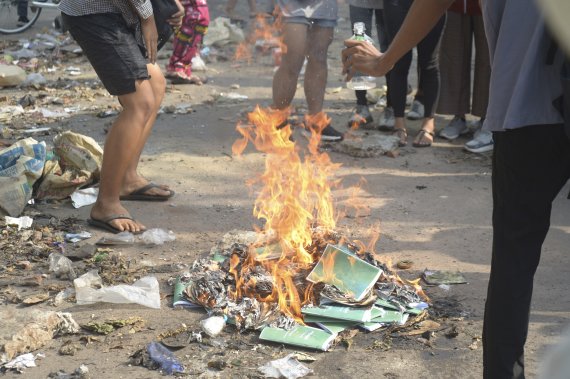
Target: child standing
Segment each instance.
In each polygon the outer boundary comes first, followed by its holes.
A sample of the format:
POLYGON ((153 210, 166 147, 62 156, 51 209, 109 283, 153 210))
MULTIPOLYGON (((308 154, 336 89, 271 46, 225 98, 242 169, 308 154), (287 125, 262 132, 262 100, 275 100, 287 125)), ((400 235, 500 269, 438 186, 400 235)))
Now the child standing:
POLYGON ((175 84, 190 84, 203 85, 203 80, 192 74, 191 61, 196 55, 206 33, 209 25, 210 20, 209 11, 206 0, 180 0, 185 10, 185 15, 180 29, 175 33, 175 37, 173 43, 173 53, 167 66, 167 77, 175 84))

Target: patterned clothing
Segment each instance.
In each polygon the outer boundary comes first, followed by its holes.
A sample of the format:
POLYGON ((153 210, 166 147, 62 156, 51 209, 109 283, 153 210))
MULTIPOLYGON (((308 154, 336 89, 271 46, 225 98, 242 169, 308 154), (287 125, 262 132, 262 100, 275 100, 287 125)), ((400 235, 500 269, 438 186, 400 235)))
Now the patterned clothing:
POLYGON ((209 11, 206 0, 181 0, 181 3, 185 9, 185 15, 183 19, 182 25, 175 35, 173 43, 173 53, 167 67, 167 72, 181 74, 189 78, 192 74, 191 65, 192 58, 194 58, 202 42, 204 36, 207 32, 210 20, 209 11))
POLYGON ((130 29, 135 30, 135 35, 138 43, 144 47, 144 41, 142 34, 140 23, 140 19, 146 19, 153 15, 153 8, 150 0, 62 0, 59 4, 59 10, 65 14, 72 16, 82 16, 103 13, 120 13, 130 29))

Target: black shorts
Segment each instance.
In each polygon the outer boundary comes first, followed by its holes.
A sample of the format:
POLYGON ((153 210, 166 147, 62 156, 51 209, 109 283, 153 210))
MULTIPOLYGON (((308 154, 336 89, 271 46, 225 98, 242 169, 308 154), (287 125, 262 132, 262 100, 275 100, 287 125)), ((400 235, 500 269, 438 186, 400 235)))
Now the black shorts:
POLYGON ((134 33, 128 26, 120 14, 112 13, 100 13, 82 16, 70 16, 62 13, 64 25, 81 48, 109 93, 118 96, 136 92, 135 81, 149 78, 144 50, 136 41, 134 33))

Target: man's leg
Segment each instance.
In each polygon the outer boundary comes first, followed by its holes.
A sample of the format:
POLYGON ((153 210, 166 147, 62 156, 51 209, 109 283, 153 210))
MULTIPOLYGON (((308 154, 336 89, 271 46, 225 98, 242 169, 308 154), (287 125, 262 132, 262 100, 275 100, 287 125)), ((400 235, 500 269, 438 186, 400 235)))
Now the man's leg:
MULTIPOLYGON (((162 76, 156 77, 154 69, 149 69, 149 74, 153 75, 154 80, 137 80, 136 85, 136 92, 119 96, 123 109, 110 130, 105 143, 100 182, 99 193, 97 200, 91 211, 91 218, 97 220, 103 220, 113 215, 129 215, 128 211, 121 205, 119 198, 124 185, 127 172, 133 163, 134 157, 138 158, 145 141, 156 115, 157 101, 153 86, 157 85, 156 81, 162 76)), ((143 225, 133 220, 119 218, 108 222, 114 227, 123 231, 137 232, 144 229, 143 225)))
POLYGON ((295 94, 297 85, 298 77, 302 67, 305 57, 307 38, 307 25, 296 23, 285 23, 283 27, 283 41, 285 45, 285 50, 283 55, 281 64, 274 75, 272 88, 273 90, 273 103, 272 107, 278 109, 284 109, 290 106, 295 94))
POLYGON ((524 378, 523 350, 527 335, 534 274, 539 262, 542 244, 549 228, 552 201, 570 177, 570 141, 566 138, 561 125, 539 125, 503 132, 494 133, 495 149, 493 156, 493 247, 491 269, 485 311, 483 337, 484 359, 484 379, 524 378))
POLYGON ((28 13, 28 0, 20 0, 18 1, 17 12, 20 20, 22 20, 27 19, 28 13))
POLYGON ((308 35, 308 39, 310 43, 307 48, 307 58, 308 60, 304 80, 304 87, 305 95, 308 106, 308 115, 315 115, 322 111, 326 86, 328 70, 327 67, 327 56, 328 48, 333 39, 334 27, 321 27, 317 25, 313 25, 309 30, 308 35))
MULTIPOLYGON (((147 64, 147 67, 150 78, 147 82, 149 82, 153 100, 151 106, 151 112, 150 116, 144 125, 139 143, 135 145, 136 153, 131 156, 130 163, 125 174, 123 184, 121 191, 121 195, 127 195, 148 184, 148 180, 141 176, 137 171, 138 164, 140 160, 140 156, 148 138, 151 132, 163 99, 165 92, 166 81, 158 65, 147 64)), ((145 194, 161 196, 168 196, 170 193, 165 186, 150 188, 145 194)), ((121 96, 121 104, 123 100, 121 96)))

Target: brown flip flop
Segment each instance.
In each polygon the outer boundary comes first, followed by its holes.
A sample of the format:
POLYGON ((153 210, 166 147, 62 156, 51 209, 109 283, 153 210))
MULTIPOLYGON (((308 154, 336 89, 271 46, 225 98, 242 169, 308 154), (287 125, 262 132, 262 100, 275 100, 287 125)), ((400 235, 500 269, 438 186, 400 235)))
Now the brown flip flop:
MULTIPOLYGON (((116 214, 107 217, 101 220, 92 218, 88 219, 87 221, 90 226, 105 230, 115 234, 119 233, 124 231, 117 228, 109 223, 114 220, 123 219, 135 221, 130 215, 126 214, 116 214)), ((144 230, 139 231, 141 232, 132 233, 135 234, 141 234, 144 230)))

